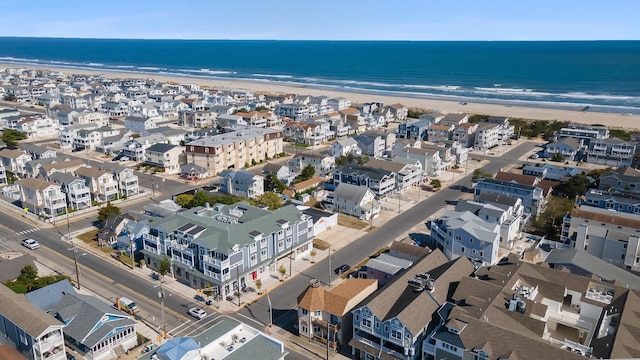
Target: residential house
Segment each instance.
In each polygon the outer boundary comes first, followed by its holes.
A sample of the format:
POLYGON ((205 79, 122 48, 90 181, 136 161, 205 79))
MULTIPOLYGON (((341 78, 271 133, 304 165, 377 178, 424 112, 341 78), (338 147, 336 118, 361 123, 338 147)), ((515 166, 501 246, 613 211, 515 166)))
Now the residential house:
POLYGON ((67 148, 71 148, 73 146, 75 139, 79 136, 78 132, 82 130, 93 130, 97 128, 97 124, 78 124, 76 125, 69 125, 64 127, 61 131, 58 140, 59 145, 63 151, 67 148))
POLYGON ((122 349, 127 351, 137 345, 136 322, 131 316, 98 299, 93 296, 69 293, 65 293, 60 301, 48 312, 57 319, 66 324, 64 328, 64 335, 66 342, 73 345, 73 349, 85 357, 98 360, 112 358, 115 349, 122 349))
POLYGON ((327 141, 327 140, 334 135, 331 132, 329 123, 321 121, 317 121, 312 123, 308 122, 290 122, 284 126, 283 130, 284 138, 288 141, 305 144, 313 146, 319 145, 327 141))
POLYGON ((489 204, 504 210, 508 212, 511 216, 515 218, 522 219, 521 224, 525 224, 528 219, 524 213, 524 207, 522 203, 522 199, 517 197, 505 195, 490 193, 484 193, 479 196, 473 201, 483 204, 489 204))
POLYGON ((275 275, 281 259, 297 258, 301 256, 307 256, 312 246, 312 220, 291 204, 272 211, 252 206, 247 203, 242 202, 231 205, 216 204, 211 206, 194 208, 163 219, 157 219, 150 223, 149 233, 143 235, 145 261, 151 269, 157 270, 159 262, 167 255, 172 261, 170 274, 178 280, 196 288, 202 288, 210 285, 223 299, 246 287, 249 282, 275 275))
POLYGON ((474 148, 478 150, 485 151, 489 149, 502 144, 502 128, 500 124, 488 122, 482 122, 478 123, 478 127, 475 136, 474 148))
POLYGON ((514 216, 512 209, 489 204, 466 200, 459 200, 454 210, 458 212, 463 212, 467 211, 472 213, 483 220, 492 223, 496 223, 500 225, 499 232, 499 245, 504 248, 509 249, 513 247, 515 241, 521 237, 521 216, 514 216))
POLYGON ((469 121, 469 117, 467 114, 461 113, 449 113, 451 114, 447 114, 439 120, 439 124, 449 126, 449 125, 453 125, 454 127, 458 126, 463 123, 467 123, 469 121))
POLYGON ((26 176, 26 163, 32 160, 31 155, 25 153, 19 150, 4 148, 0 150, 0 158, 6 170, 16 175, 26 176))
POLYGON ((401 192, 405 190, 419 185, 423 178, 422 164, 417 160, 410 159, 410 162, 406 162, 391 160, 372 159, 362 166, 363 167, 373 169, 377 169, 395 173, 396 183, 395 190, 401 192))
POLYGON ((124 229, 126 225, 130 220, 126 217, 122 215, 109 215, 105 220, 102 228, 97 234, 97 238, 98 246, 108 246, 112 247, 117 244, 117 239, 124 229))
POLYGON ((297 323, 300 337, 325 343, 336 352, 343 345, 347 345, 353 333, 351 310, 377 290, 378 285, 376 279, 363 279, 351 278, 329 290, 325 289, 317 279, 310 280, 310 285, 297 297, 297 323))
POLYGON ((335 111, 339 111, 344 110, 350 107, 351 107, 351 101, 343 97, 338 97, 334 98, 331 98, 327 100, 327 105, 334 109, 335 111))
POLYGON ((585 195, 583 203, 590 206, 606 209, 614 210, 619 212, 640 214, 640 193, 614 189, 606 191, 597 189, 589 189, 585 195))
POLYGON ((163 168, 165 173, 170 174, 175 174, 180 172, 181 166, 185 162, 183 161, 184 147, 167 144, 157 143, 147 148, 145 152, 145 163, 154 166, 163 168))
POLYGON ((91 167, 80 167, 75 171, 75 175, 85 180, 85 181, 91 192, 93 201, 104 202, 117 199, 119 194, 118 183, 115 179, 113 173, 105 170, 101 170, 91 167))
POLYGON ((281 181, 286 185, 290 185, 295 177, 295 174, 291 172, 288 166, 283 165, 270 162, 264 165, 263 170, 263 174, 267 175, 272 174, 274 175, 281 181))
POLYGON ((556 142, 550 143, 545 146, 544 155, 545 157, 550 158, 559 157, 561 160, 576 161, 578 156, 581 151, 582 145, 579 141, 574 138, 570 137, 566 137, 561 139, 556 142))
POLYGON ((609 138, 609 129, 605 126, 593 126, 575 125, 573 124, 566 128, 563 128, 559 131, 555 133, 555 138, 560 139, 570 137, 575 139, 582 143, 583 145, 588 146, 592 140, 601 140, 609 138))
POLYGON ((476 137, 476 133, 480 125, 476 123, 462 123, 455 128, 452 134, 452 140, 456 141, 463 147, 468 148, 474 146, 475 141, 476 137))
POLYGON ((23 144, 22 147, 25 152, 30 155, 32 159, 36 160, 37 159, 43 159, 52 158, 57 156, 57 151, 53 149, 49 149, 43 146, 32 144, 23 144))
POLYGON ((486 122, 500 125, 498 126, 498 140, 501 144, 505 144, 511 139, 514 134, 515 126, 510 124, 508 117, 489 116, 486 120, 486 122))
POLYGON ((0 164, 0 186, 2 186, 8 184, 7 173, 6 175, 6 170, 3 163, 1 161, 0 164))
POLYGON ((439 124, 434 124, 430 126, 427 132, 427 137, 430 142, 436 143, 440 142, 444 142, 451 139, 453 132, 455 129, 455 125, 446 125, 441 123, 439 124))
POLYGON ((293 157, 289 164, 289 169, 294 173, 302 171, 306 166, 311 165, 315 168, 315 174, 319 176, 326 176, 330 175, 335 168, 335 159, 332 155, 309 153, 306 153, 293 157))
POLYGON ((301 121, 306 119, 310 117, 310 110, 308 105, 300 104, 287 104, 281 103, 276 106, 274 111, 277 116, 282 117, 286 117, 290 118, 295 121, 301 121))
POLYGON ((640 270, 640 239, 637 232, 640 227, 640 215, 621 212, 613 212, 608 209, 604 209, 582 205, 565 216, 561 233, 561 241, 580 251, 584 251, 613 265, 636 272, 640 270))
POLYGON ((436 249, 414 265, 407 271, 417 278, 411 277, 409 282, 401 278, 388 284, 365 304, 353 310, 353 337, 349 344, 352 348, 352 358, 361 360, 370 359, 404 359, 413 360, 422 359, 423 340, 429 337, 431 330, 428 326, 444 301, 448 298, 447 294, 461 279, 470 275, 474 269, 473 265, 464 257, 457 260, 449 261, 440 250, 436 249))
POLYGON ((111 163, 104 163, 97 166, 98 170, 104 170, 112 173, 118 183, 119 197, 123 198, 132 196, 136 195, 140 193, 138 176, 134 172, 132 168, 121 166, 117 164, 111 163))
POLYGON ((396 189, 397 182, 396 178, 397 174, 391 171, 350 164, 343 167, 335 169, 333 177, 335 186, 344 183, 369 188, 376 197, 382 197, 392 192, 396 189))
MULTIPOLYGON (((357 142, 357 145, 361 150, 363 154, 368 155, 374 157, 381 157, 386 149, 387 149, 387 145, 384 137, 378 133, 370 132, 369 132, 351 137, 357 142)), ((390 147, 393 144, 389 144, 390 147)))
POLYGON ((210 111, 199 111, 188 110, 180 112, 178 118, 183 125, 187 125, 196 128, 206 128, 210 127, 215 126, 216 120, 218 114, 214 112, 210 111))
POLYGON ((139 162, 142 162, 146 160, 146 150, 151 146, 158 143, 165 144, 168 142, 165 136, 161 134, 152 134, 152 135, 137 137, 139 138, 131 138, 130 140, 126 141, 120 152, 120 155, 128 157, 131 160, 139 162))
POLYGON ((439 176, 442 169, 442 163, 439 151, 430 149, 418 148, 409 147, 404 149, 400 156, 409 159, 418 161, 422 164, 424 172, 427 176, 431 177, 435 177, 439 176))
POLYGON ((428 131, 431 125, 435 124, 435 120, 431 121, 427 120, 416 120, 416 121, 400 123, 397 130, 398 137, 401 138, 423 140, 427 140, 428 135, 428 131))
POLYGON ((389 247, 388 254, 392 255, 393 257, 408 260, 414 263, 430 253, 431 249, 415 245, 412 239, 411 244, 404 241, 393 241, 389 247))
MULTIPOLYGON (((28 301, 24 294, 17 294, 7 286, 0 286, 0 320, 1 326, 0 331, 3 335, 3 344, 9 345, 14 348, 27 359, 36 360, 67 360, 63 329, 65 324, 28 301)), ((19 359, 19 357, 11 357, 11 359, 19 359)))
POLYGON ((164 127, 160 127, 148 130, 145 133, 145 135, 154 135, 158 134, 164 136, 166 140, 167 144, 177 145, 184 146, 184 142, 186 138, 187 132, 181 129, 173 129, 167 126, 162 126, 164 127))
POLYGON ((573 167, 558 166, 549 164, 537 164, 535 165, 525 165, 522 170, 522 173, 526 175, 531 175, 542 179, 558 181, 564 180, 575 176, 582 173, 580 169, 573 167))
POLYGON ((414 263, 409 260, 393 256, 387 253, 383 253, 375 257, 368 259, 366 263, 358 269, 357 274, 358 278, 377 280, 379 288, 394 280, 403 274, 407 268, 408 268, 414 263))
POLYGON ((243 323, 227 319, 223 319, 214 325, 205 327, 199 334, 187 337, 176 337, 169 340, 140 357, 139 360, 150 360, 154 359, 169 360, 182 360, 207 359, 226 360, 259 358, 263 360, 284 360, 288 354, 282 342, 243 323))
POLYGON ((33 214, 45 216, 49 217, 58 215, 64 212, 67 206, 66 197, 59 184, 39 178, 27 178, 17 181, 20 188, 22 207, 33 214))
POLYGON ((332 213, 320 210, 313 207, 309 207, 303 210, 303 213, 311 217, 313 224, 313 236, 317 236, 325 231, 329 230, 338 224, 338 213, 332 213))
POLYGON ((498 195, 506 195, 521 198, 523 204, 525 213, 535 215, 539 215, 546 204, 547 200, 551 193, 553 185, 548 181, 537 178, 527 175, 522 175, 509 173, 499 172, 494 179, 483 178, 478 181, 475 186, 475 190, 474 201, 476 201, 482 193, 490 193, 498 195))
POLYGON ((407 139, 401 138, 396 140, 392 147, 390 155, 393 157, 403 156, 402 155, 405 149, 410 148, 420 148, 421 140, 407 139))
POLYGON ((398 122, 407 120, 408 111, 408 107, 399 103, 394 104, 390 105, 384 109, 388 109, 391 113, 393 117, 394 121, 398 122))
POLYGON ((143 209, 144 214, 156 218, 165 218, 176 214, 184 209, 179 205, 170 199, 165 199, 167 200, 162 200, 157 203, 151 203, 144 206, 143 209))
POLYGON ((128 105, 124 102, 104 102, 100 108, 100 112, 106 115, 110 118, 122 118, 130 116, 130 109, 128 105))
POLYGON ((635 143, 628 142, 615 137, 604 139, 595 139, 590 142, 586 160, 589 163, 619 167, 626 166, 631 166, 636 154, 636 147, 635 143))
POLYGON ((156 122, 151 118, 147 118, 132 116, 127 116, 124 121, 125 125, 125 129, 139 134, 144 132, 147 130, 153 129, 157 127, 156 122))
POLYGON ((439 218, 430 222, 431 238, 447 257, 452 260, 462 256, 468 257, 474 264, 489 265, 495 265, 499 259, 498 255, 500 239, 500 224, 496 222, 491 222, 480 217, 469 211, 455 211, 447 210, 442 218, 439 218))
POLYGON ((186 144, 186 148, 187 162, 196 164, 205 168, 212 175, 218 175, 222 170, 231 169, 241 169, 247 164, 254 162, 259 162, 267 158, 272 158, 283 152, 283 135, 281 131, 261 128, 247 128, 233 132, 211 136, 190 142, 186 144))
POLYGON ((220 186, 220 191, 231 195, 254 199, 264 194, 264 177, 259 175, 255 175, 243 170, 235 171, 223 170, 220 174, 221 179, 220 186))
POLYGON ((555 248, 550 251, 544 262, 554 269, 562 270, 588 278, 596 278, 602 281, 638 291, 640 291, 640 277, 632 272, 610 265, 609 263, 584 251, 577 249, 569 249, 555 248))
POLYGON ((79 210, 92 207, 90 189, 88 188, 84 179, 77 177, 69 173, 62 173, 56 172, 49 176, 49 180, 60 184, 62 192, 66 194, 66 201, 69 209, 79 210))
POLYGON ((71 173, 77 169, 85 166, 83 159, 78 159, 70 160, 67 158, 57 157, 63 159, 60 161, 55 161, 51 159, 46 159, 50 161, 49 163, 42 163, 38 170, 38 174, 32 174, 36 177, 41 176, 45 178, 57 172, 66 173, 66 172, 71 173))
POLYGON ((345 139, 340 139, 334 142, 331 146, 331 155, 336 158, 342 156, 346 156, 347 154, 360 155, 361 151, 356 140, 352 138, 347 138, 345 139))
POLYGON ((248 126, 248 123, 244 120, 242 116, 222 114, 217 117, 216 121, 220 126, 225 127, 248 126))
POLYGON ((207 178, 209 174, 206 168, 192 163, 190 163, 182 166, 180 170, 180 174, 181 178, 189 180, 193 180, 198 181, 207 178))
POLYGON ((57 120, 44 115, 31 115, 23 118, 16 123, 16 130, 23 132, 29 138, 43 137, 57 135, 60 129, 60 126, 57 120))
MULTIPOLYGON (((622 167, 605 174, 600 177, 599 185, 599 189, 606 190, 611 189, 632 191, 636 192, 640 191, 640 170, 630 167, 622 167)), ((0 157, 1 155, 4 150, 0 150, 0 157)))
POLYGON ((342 183, 337 185, 333 195, 333 209, 339 212, 357 217, 362 220, 369 220, 380 212, 380 203, 376 200, 376 196, 369 188, 347 183, 342 183))

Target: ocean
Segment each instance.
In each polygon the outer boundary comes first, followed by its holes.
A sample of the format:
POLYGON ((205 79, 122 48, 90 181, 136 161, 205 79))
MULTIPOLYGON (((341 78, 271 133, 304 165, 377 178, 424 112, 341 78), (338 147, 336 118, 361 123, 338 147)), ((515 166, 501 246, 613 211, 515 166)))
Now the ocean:
POLYGON ((357 41, 246 41, 224 40, 130 40, 106 39, 16 38, 0 37, 0 62, 25 66, 36 65, 83 69, 186 76, 219 79, 240 79, 291 84, 345 91, 377 93, 400 96, 445 98, 474 101, 528 104, 532 106, 575 107, 598 111, 640 113, 640 41, 469 42, 357 41))

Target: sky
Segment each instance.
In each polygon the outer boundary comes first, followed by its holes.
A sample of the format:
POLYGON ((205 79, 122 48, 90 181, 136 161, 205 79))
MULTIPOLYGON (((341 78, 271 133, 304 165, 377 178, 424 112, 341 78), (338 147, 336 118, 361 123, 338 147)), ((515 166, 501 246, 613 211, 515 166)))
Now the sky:
POLYGON ((152 0, 121 0, 99 1, 75 0, 0 0, 0 36, 38 37, 170 39, 235 39, 304 40, 640 40, 640 0, 394 0, 326 0, 322 1, 292 0, 200 0, 178 1, 152 0))

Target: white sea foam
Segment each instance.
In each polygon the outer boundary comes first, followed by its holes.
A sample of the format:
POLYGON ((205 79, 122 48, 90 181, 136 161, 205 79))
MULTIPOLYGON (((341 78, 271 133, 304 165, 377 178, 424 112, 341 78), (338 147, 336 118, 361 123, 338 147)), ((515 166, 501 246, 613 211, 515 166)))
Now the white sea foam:
POLYGON ((138 67, 138 69, 143 70, 148 70, 155 71, 166 70, 166 68, 150 67, 138 67))
POLYGON ((290 75, 271 74, 267 74, 255 73, 250 75, 254 76, 263 77, 268 77, 282 79, 291 79, 294 77, 290 75))
POLYGON ((86 65, 98 67, 102 67, 105 65, 101 63, 89 63, 86 65))

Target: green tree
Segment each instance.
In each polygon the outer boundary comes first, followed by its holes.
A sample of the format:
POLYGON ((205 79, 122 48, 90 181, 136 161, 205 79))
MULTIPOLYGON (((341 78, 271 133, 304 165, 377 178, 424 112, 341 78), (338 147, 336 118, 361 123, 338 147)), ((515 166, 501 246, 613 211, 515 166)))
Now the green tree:
POLYGON ((438 189, 442 187, 441 181, 437 179, 435 179, 431 181, 430 184, 434 189, 438 189))
POLYGON ((192 199, 188 207, 191 208, 200 206, 204 206, 208 201, 209 200, 207 195, 204 191, 200 190, 194 194, 192 199))
POLYGON ((9 147, 16 147, 19 140, 23 140, 27 139, 27 135, 23 132, 13 129, 5 129, 2 133, 2 135, 0 139, 5 142, 5 144, 9 147))
POLYGON ((164 276, 168 274, 171 270, 171 261, 169 257, 165 256, 159 264, 158 268, 158 272, 161 276, 161 280, 164 281, 164 276))
POLYGON ((282 202, 279 196, 276 194, 272 192, 265 192, 254 200, 255 204, 267 206, 269 210, 274 210, 279 208, 282 206, 282 202))
POLYGON ((284 281, 284 277, 286 273, 286 268, 282 264, 278 267, 278 271, 281 277, 280 281, 284 281))
POLYGON ((315 168, 310 164, 306 166, 305 167, 300 174, 294 179, 294 183, 297 183, 311 179, 315 174, 315 168))
POLYGON ((493 175, 485 172, 482 169, 478 168, 473 171, 472 178, 472 182, 475 183, 482 178, 486 178, 489 179, 493 178, 493 175))
POLYGON ((15 102, 16 100, 16 99, 15 95, 12 94, 8 94, 4 96, 4 101, 6 101, 15 102))
POLYGON ((556 152, 551 158, 552 161, 558 162, 562 162, 564 161, 564 157, 563 156, 560 152, 556 152))
POLYGON ((260 279, 256 279, 255 282, 256 289, 258 290, 258 294, 260 295, 261 293, 262 283, 260 279))
POLYGON ((184 208, 188 208, 192 201, 194 197, 193 195, 189 194, 181 194, 177 196, 176 197, 175 202, 179 205, 184 208))
POLYGON ((31 291, 34 288, 38 274, 36 269, 30 265, 25 265, 21 270, 19 275, 17 281, 25 285, 27 291, 31 291))
POLYGON ((562 183, 554 189, 554 193, 559 196, 562 196, 573 200, 579 195, 585 194, 589 187, 591 182, 589 177, 583 173, 575 175, 568 180, 562 183))
POLYGON ((271 110, 269 107, 263 106, 257 106, 254 110, 259 112, 264 110, 268 111, 272 111, 271 110))
POLYGON ((264 190, 269 192, 273 192, 282 193, 286 187, 284 183, 274 174, 269 174, 265 177, 264 184, 264 190))
POLYGON ((112 215, 118 215, 122 214, 120 208, 116 206, 111 204, 111 202, 107 202, 106 206, 100 208, 98 212, 98 221, 104 223, 109 216, 112 215))
POLYGON ((594 185, 599 188, 599 182, 602 175, 610 173, 614 171, 614 169, 610 167, 608 167, 604 169, 595 169, 590 171, 587 175, 588 176, 596 180, 594 185))
POLYGON ((572 199, 555 196, 551 196, 543 212, 532 221, 533 232, 541 235, 545 235, 549 238, 555 239, 560 232, 564 216, 572 210, 575 206, 572 199))
POLYGON ((315 248, 312 248, 309 254, 311 257, 311 262, 312 264, 315 263, 314 259, 317 254, 317 250, 316 252, 315 248))

